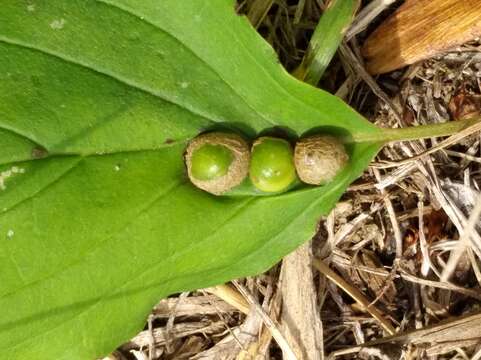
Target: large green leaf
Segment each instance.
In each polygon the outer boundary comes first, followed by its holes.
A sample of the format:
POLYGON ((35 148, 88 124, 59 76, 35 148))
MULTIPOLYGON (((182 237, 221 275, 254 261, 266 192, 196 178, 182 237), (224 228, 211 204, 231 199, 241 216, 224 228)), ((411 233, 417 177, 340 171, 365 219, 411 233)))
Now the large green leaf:
POLYGON ((313 234, 317 218, 330 210, 350 182, 362 172, 380 145, 360 142, 351 146, 351 164, 335 181, 323 187, 305 188, 270 197, 236 196, 214 197, 193 187, 186 179, 181 155, 188 139, 219 122, 246 131, 249 136, 275 125, 289 128, 299 135, 312 127, 327 126, 354 132, 370 133, 378 130, 335 97, 293 79, 279 65, 271 48, 257 35, 244 18, 235 14, 232 0, 7 0, 2 3, 0 18, 0 342, 3 359, 89 359, 107 352, 139 330, 151 306, 160 298, 178 291, 207 286, 265 270, 313 234))

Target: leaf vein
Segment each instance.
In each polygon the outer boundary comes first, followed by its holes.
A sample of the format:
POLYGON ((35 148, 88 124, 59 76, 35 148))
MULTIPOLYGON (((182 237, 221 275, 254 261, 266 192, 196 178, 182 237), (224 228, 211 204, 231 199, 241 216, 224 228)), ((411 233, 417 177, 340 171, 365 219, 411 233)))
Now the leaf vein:
MULTIPOLYGON (((180 252, 165 257, 156 263, 152 268, 142 271, 120 286, 116 289, 121 289, 137 280, 141 276, 148 272, 158 268, 162 264, 169 260, 177 258, 184 253, 197 245, 200 245, 206 241, 226 225, 234 218, 247 208, 249 204, 258 199, 254 198, 249 198, 234 213, 225 219, 216 231, 205 237, 196 244, 192 244, 180 252)), ((74 320, 83 314, 89 311, 104 301, 106 297, 104 293, 80 311, 68 319, 57 324, 53 327, 44 332, 15 343, 14 345, 6 348, 11 350, 16 348, 31 340, 33 340, 41 336, 52 332, 70 321, 74 320)), ((81 262, 83 258, 78 261, 51 275, 51 276, 38 280, 35 282, 28 285, 29 286, 54 278, 61 273, 81 262)), ((162 195, 150 203, 145 209, 141 211, 134 217, 135 219, 147 210, 163 197, 162 195)), ((123 230, 134 221, 131 222, 104 241, 97 244, 100 245, 111 239, 123 230)), ((170 188, 166 195, 182 184, 178 182, 177 186, 170 188)), ((13 295, 13 293, 3 295, 0 299, 13 295)), ((93 248, 83 256, 85 257, 89 253, 95 250, 95 248, 93 248)), ((17 289, 18 291, 22 289, 17 289)))
POLYGON ((19 130, 7 125, 3 123, 0 123, 0 129, 11 133, 24 139, 25 139, 30 142, 34 145, 42 148, 46 147, 39 142, 39 141, 30 136, 23 133, 19 130))
POLYGON ((262 114, 247 101, 217 70, 210 64, 200 56, 191 48, 180 39, 161 27, 156 23, 151 21, 147 21, 147 17, 140 15, 128 8, 107 0, 94 0, 96 1, 126 13, 137 18, 138 19, 147 23, 159 30, 176 41, 210 69, 214 73, 231 89, 233 93, 237 95, 243 102, 246 105, 256 114, 260 117, 266 122, 270 125, 276 126, 277 124, 273 121, 262 114))
POLYGON ((81 61, 77 61, 59 52, 57 52, 44 48, 35 46, 31 44, 9 38, 5 36, 0 36, 0 42, 8 45, 15 46, 44 54, 62 61, 68 64, 77 66, 103 76, 109 78, 130 88, 135 89, 176 106, 204 119, 210 122, 219 122, 219 119, 213 119, 189 107, 184 104, 182 105, 165 95, 151 88, 143 86, 122 76, 106 70, 98 68, 96 68, 89 64, 81 61))
MULTIPOLYGON (((116 231, 105 238, 104 240, 97 243, 93 246, 85 251, 81 258, 80 258, 61 269, 57 269, 56 272, 36 280, 16 289, 15 291, 8 293, 3 294, 0 298, 1 300, 9 296, 11 296, 27 287, 35 285, 55 277, 59 274, 62 273, 83 261, 85 257, 95 251, 98 247, 114 238, 114 236, 118 234, 124 230, 132 223, 141 215, 146 211, 152 207, 155 203, 163 198, 168 195, 178 187, 182 185, 183 181, 173 183, 165 192, 165 187, 158 194, 154 195, 153 199, 144 207, 141 208, 136 214, 132 215, 132 220, 128 222, 122 227, 116 231)), ((82 160, 85 158, 81 158, 82 160)))
POLYGON ((0 217, 16 207, 38 195, 59 181, 65 176, 79 166, 79 165, 83 159, 83 157, 78 157, 78 161, 74 162, 72 166, 66 168, 64 172, 60 173, 58 177, 56 177, 51 181, 47 183, 42 187, 39 188, 39 189, 29 196, 20 200, 20 201, 5 209, 0 213, 0 217))

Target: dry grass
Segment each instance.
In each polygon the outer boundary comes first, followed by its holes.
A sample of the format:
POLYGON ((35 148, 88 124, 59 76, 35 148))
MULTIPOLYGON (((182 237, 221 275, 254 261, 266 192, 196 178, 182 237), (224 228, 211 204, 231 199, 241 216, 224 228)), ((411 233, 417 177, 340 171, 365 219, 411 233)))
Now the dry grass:
MULTIPOLYGON (((403 359, 481 359, 481 302, 481 240, 479 221, 481 210, 480 182, 481 178, 481 136, 474 134, 452 144, 447 148, 390 168, 371 167, 348 191, 328 217, 321 220, 315 237, 268 272, 253 278, 238 280, 232 286, 201 290, 161 301, 152 314, 144 331, 111 355, 111 359, 403 359)), ((400 127, 439 122, 479 115, 481 107, 481 53, 479 43, 466 44, 458 50, 374 79, 364 69, 358 46, 364 40, 362 31, 390 1, 373 1, 362 9, 355 26, 348 33, 350 41, 342 46, 319 86, 339 95, 378 125, 388 127, 400 127)), ((324 4, 321 0, 239 0, 238 11, 249 15, 261 34, 274 46, 287 70, 293 70, 300 62, 324 4)), ((375 162, 391 162, 420 154, 437 145, 440 139, 396 143, 385 147, 375 162)))

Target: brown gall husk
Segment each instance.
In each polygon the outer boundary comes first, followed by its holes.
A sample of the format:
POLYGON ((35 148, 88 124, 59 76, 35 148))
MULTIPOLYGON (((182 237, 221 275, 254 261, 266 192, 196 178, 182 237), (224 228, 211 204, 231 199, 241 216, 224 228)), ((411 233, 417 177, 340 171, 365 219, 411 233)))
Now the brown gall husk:
POLYGON ((186 149, 185 156, 185 162, 189 179, 195 186, 199 188, 215 195, 220 195, 237 186, 246 178, 249 168, 250 154, 249 147, 246 141, 238 135, 233 133, 212 132, 199 135, 190 141, 186 149), (216 145, 222 145, 229 149, 233 155, 233 160, 228 170, 227 174, 217 179, 208 181, 199 180, 194 178, 191 173, 191 161, 193 152, 205 144, 216 145))
POLYGON ((300 179, 305 183, 315 185, 321 185, 330 182, 345 166, 349 159, 343 144, 334 136, 318 134, 304 138, 298 141, 295 147, 294 154, 294 159, 297 173, 300 179))

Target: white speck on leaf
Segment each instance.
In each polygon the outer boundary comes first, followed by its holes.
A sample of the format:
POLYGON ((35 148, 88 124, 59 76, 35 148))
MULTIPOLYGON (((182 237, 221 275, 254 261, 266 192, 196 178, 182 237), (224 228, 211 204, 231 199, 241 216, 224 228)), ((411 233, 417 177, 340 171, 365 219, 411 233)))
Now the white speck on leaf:
POLYGON ((35 10, 35 6, 34 4, 31 4, 27 5, 27 11, 32 12, 36 11, 35 10))
POLYGON ((190 84, 187 82, 184 81, 180 83, 180 87, 183 89, 184 89, 188 88, 190 84))
POLYGON ((114 170, 118 172, 119 170, 120 172, 121 167, 119 165, 115 165, 114 170))
POLYGON ((64 26, 66 22, 65 19, 62 18, 60 19, 55 20, 50 23, 50 27, 55 30, 59 30, 63 29, 64 26))
POLYGON ((11 229, 7 231, 7 237, 8 239, 12 239, 13 238, 15 233, 13 233, 15 232, 11 229))
POLYGON ((8 170, 6 170, 2 172, 0 172, 0 190, 6 190, 6 188, 5 181, 9 178, 16 174, 21 174, 25 173, 25 169, 17 167, 18 166, 13 166, 8 170))
POLYGON ((22 174, 26 172, 25 171, 23 168, 18 168, 17 166, 13 166, 11 169, 12 172, 14 173, 18 173, 22 174))

